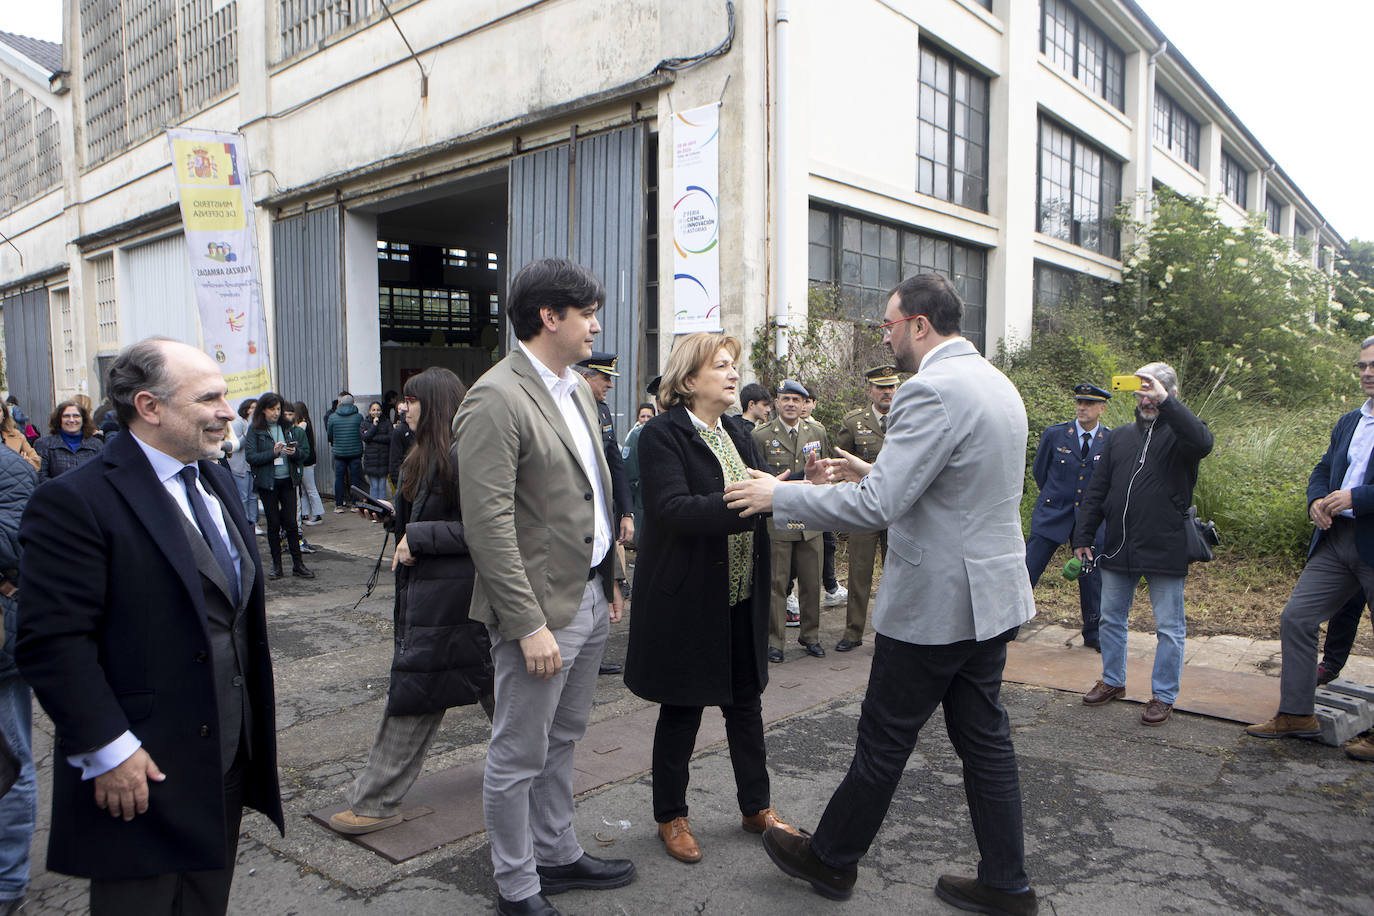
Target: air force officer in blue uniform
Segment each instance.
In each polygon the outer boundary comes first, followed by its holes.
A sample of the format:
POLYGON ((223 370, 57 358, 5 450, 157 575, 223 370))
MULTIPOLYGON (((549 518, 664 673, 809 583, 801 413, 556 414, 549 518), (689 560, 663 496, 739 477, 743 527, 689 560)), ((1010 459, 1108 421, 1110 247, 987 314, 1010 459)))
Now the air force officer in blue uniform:
MULTIPOLYGON (((1076 420, 1048 426, 1042 434, 1033 465, 1033 476, 1039 488, 1039 495, 1032 516, 1030 534, 1026 542, 1026 562, 1032 586, 1037 583, 1050 559, 1061 544, 1069 542, 1075 523, 1078 509, 1106 440, 1108 428, 1098 421, 1112 395, 1098 386, 1084 383, 1074 387, 1076 420)), ((1101 575, 1095 570, 1078 578, 1084 646, 1099 650, 1098 631, 1100 613, 1101 575)), ((1100 527, 1096 537, 1095 553, 1100 552, 1103 532, 1100 527)))

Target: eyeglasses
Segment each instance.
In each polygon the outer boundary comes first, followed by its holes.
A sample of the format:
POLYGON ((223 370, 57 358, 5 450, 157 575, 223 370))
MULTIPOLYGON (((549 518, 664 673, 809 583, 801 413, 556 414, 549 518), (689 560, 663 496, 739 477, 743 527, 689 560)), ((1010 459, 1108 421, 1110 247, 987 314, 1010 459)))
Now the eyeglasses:
POLYGON ((920 317, 926 317, 921 312, 913 315, 905 316, 901 318, 886 322, 877 324, 875 329, 880 332, 884 331, 893 326, 912 319, 920 317))
POLYGON ((401 399, 407 404, 417 403, 420 399, 415 396, 406 395, 401 399))
POLYGON ((1374 367, 1374 362, 1356 361, 1353 365, 1356 370, 1360 372, 1363 372, 1372 367, 1374 367))

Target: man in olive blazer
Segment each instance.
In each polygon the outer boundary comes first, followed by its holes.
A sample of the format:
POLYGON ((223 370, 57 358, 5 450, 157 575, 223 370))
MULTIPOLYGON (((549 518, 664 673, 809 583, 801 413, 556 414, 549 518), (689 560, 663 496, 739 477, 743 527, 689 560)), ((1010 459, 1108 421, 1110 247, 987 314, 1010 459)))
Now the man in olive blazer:
POLYGON ((634 879, 634 866, 627 860, 600 860, 585 853, 573 831, 573 750, 585 730, 610 622, 619 621, 622 600, 617 581, 624 577, 615 553, 611 478, 600 440, 596 406, 587 382, 570 367, 588 356, 599 327, 595 315, 606 297, 601 282, 586 269, 563 259, 544 259, 525 266, 512 282, 507 308, 518 345, 473 385, 455 417, 462 514, 476 571, 471 618, 487 623, 492 642, 496 705, 484 779, 484 806, 501 914, 556 914, 544 896, 576 888, 620 887, 634 879))
POLYGON ((1034 913, 1036 900, 1025 875, 1019 777, 1006 714, 999 699, 1007 643, 1034 613, 1019 514, 1027 433, 1026 411, 1015 386, 959 334, 963 306, 951 283, 941 275, 925 274, 903 281, 888 300, 883 328, 899 370, 917 373, 900 387, 890 409, 884 446, 873 466, 852 458, 839 463, 848 482, 833 486, 782 483, 765 476, 727 487, 726 500, 745 511, 772 511, 778 525, 800 521, 810 529, 888 530, 888 550, 874 617, 875 651, 852 764, 810 838, 765 832, 764 847, 784 872, 806 879, 821 894, 841 900, 851 894, 859 862, 877 835, 922 725, 942 705, 949 737, 963 763, 971 819, 982 859, 976 877, 941 876, 935 893, 962 908, 984 912, 1034 913))

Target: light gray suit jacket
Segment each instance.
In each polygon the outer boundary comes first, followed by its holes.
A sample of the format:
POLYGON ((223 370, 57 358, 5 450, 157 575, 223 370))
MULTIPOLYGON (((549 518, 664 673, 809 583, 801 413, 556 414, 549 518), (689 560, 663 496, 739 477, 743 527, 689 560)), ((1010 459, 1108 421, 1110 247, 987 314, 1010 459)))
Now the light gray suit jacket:
POLYGON ((891 405, 885 443, 869 476, 859 483, 819 487, 783 484, 774 491, 774 518, 781 525, 794 519, 819 530, 888 530, 888 549, 874 617, 874 628, 883 635, 909 643, 936 645, 971 639, 986 640, 1033 618, 1035 610, 1028 576, 1019 510, 1025 468, 1027 421, 1023 402, 1011 381, 979 355, 972 344, 960 338, 931 357, 922 370, 902 384, 891 405))
MULTIPOLYGON (((517 348, 484 374, 470 389, 454 419, 458 458, 462 516, 469 550, 476 570, 470 618, 497 626, 503 639, 520 639, 544 625, 556 630, 571 623, 580 606, 591 563, 595 525, 593 489, 570 432, 544 381, 523 351, 517 348)), ((595 401, 588 385, 581 378, 573 396, 586 422, 596 462, 611 529, 612 546, 599 568, 608 600, 622 573, 614 543, 616 536, 609 469, 602 448, 595 401)))

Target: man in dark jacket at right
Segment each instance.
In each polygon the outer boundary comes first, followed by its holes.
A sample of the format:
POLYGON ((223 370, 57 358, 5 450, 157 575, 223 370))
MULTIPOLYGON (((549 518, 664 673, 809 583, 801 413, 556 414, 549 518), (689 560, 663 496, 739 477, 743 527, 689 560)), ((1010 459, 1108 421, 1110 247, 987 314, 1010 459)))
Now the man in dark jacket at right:
POLYGON ((1142 367, 1135 373, 1143 382, 1136 394, 1136 423, 1112 429, 1079 512, 1072 539, 1075 555, 1081 560, 1096 560, 1102 576, 1100 636, 1103 676, 1083 698, 1084 705, 1098 706, 1125 695, 1127 622, 1137 582, 1143 575, 1149 587, 1158 640, 1152 676, 1152 697, 1140 717, 1143 725, 1158 726, 1168 721, 1178 692, 1183 662, 1185 637, 1184 584, 1188 568, 1186 523, 1201 460, 1211 452, 1214 442, 1210 429, 1180 401, 1175 369, 1158 361, 1142 367), (1099 524, 1107 523, 1102 555, 1095 558, 1092 546, 1099 524))
POLYGON ((326 422, 327 437, 332 448, 335 470, 335 485, 334 496, 337 514, 346 511, 353 502, 349 488, 351 484, 366 489, 361 457, 364 450, 361 427, 361 418, 352 396, 346 392, 340 396, 337 408, 331 413, 326 422))

